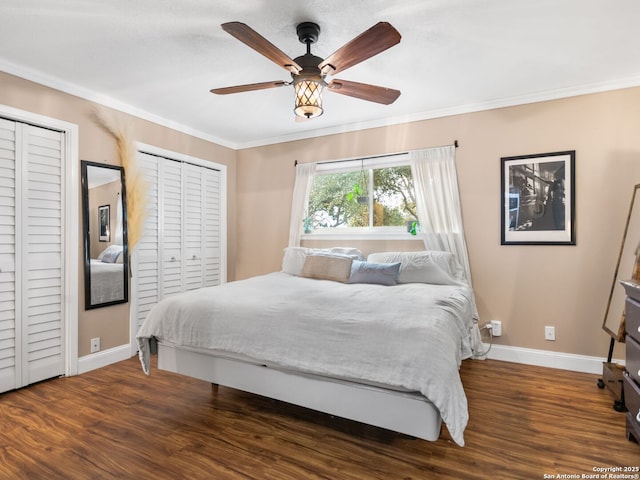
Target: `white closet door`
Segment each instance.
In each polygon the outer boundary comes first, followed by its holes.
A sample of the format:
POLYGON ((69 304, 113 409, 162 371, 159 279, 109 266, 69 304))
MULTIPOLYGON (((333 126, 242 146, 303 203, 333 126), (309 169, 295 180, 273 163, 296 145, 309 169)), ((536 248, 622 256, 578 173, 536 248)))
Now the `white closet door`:
POLYGON ((219 284, 221 280, 222 223, 222 199, 221 172, 191 163, 172 160, 156 155, 140 152, 138 158, 140 167, 144 172, 148 188, 148 208, 142 237, 135 249, 132 281, 135 282, 132 310, 132 323, 136 332, 153 306, 163 298, 186 291, 219 284))
POLYGON ((202 247, 203 265, 204 265, 203 276, 203 287, 214 286, 220 284, 221 278, 221 244, 222 240, 221 235, 222 230, 221 221, 221 206, 222 200, 221 195, 221 171, 206 168, 202 168, 204 181, 202 204, 204 212, 202 247))
POLYGON ((4 120, 0 120, 0 392, 64 374, 63 262, 63 133, 4 120))
POLYGON ((220 284, 220 278, 221 224, 220 171, 185 163, 183 172, 185 180, 184 223, 184 256, 185 260, 184 281, 184 290, 190 290, 220 284))
POLYGON ((201 288, 204 283, 203 247, 204 229, 204 210, 203 206, 204 168, 188 164, 183 164, 183 174, 185 191, 184 202, 184 230, 183 246, 184 254, 184 270, 183 291, 201 288))
POLYGON ((136 283, 137 290, 136 301, 136 332, 151 309, 160 300, 159 285, 159 250, 158 179, 158 157, 143 153, 138 153, 139 166, 144 173, 147 187, 147 207, 145 215, 144 232, 135 248, 135 253, 137 261, 132 272, 132 281, 136 283))
POLYGON ((63 340, 64 336, 63 303, 63 180, 64 141, 62 133, 24 124, 23 149, 22 181, 23 185, 22 202, 22 316, 23 330, 22 334, 23 358, 22 384, 25 385, 60 375, 64 372, 63 340))
POLYGON ((19 365, 16 359, 21 346, 19 341, 20 333, 15 330, 20 327, 16 324, 17 313, 16 284, 16 173, 16 126, 15 122, 0 119, 0 392, 10 390, 18 387, 19 371, 19 365))
POLYGON ((169 160, 161 159, 160 166, 161 171, 159 189, 160 199, 160 216, 161 256, 162 266, 160 283, 161 298, 180 293, 183 289, 183 274, 182 270, 183 260, 183 198, 182 163, 169 160))

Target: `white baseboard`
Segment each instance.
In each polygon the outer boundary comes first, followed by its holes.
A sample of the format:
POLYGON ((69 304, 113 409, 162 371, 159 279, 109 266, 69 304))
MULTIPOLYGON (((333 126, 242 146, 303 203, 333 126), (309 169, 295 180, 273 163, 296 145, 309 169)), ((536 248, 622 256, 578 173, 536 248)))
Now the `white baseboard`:
MULTIPOLYGON (((573 371, 596 374, 602 374, 602 363, 607 359, 603 357, 596 357, 565 353, 508 346, 493 345, 487 357, 490 359, 573 371)), ((80 374, 131 358, 131 346, 127 344, 78 358, 78 373, 80 374)), ((613 359, 613 363, 625 364, 625 360, 613 359)), ((489 348, 489 344, 484 344, 485 349, 489 348)))
MULTIPOLYGON (((586 373, 601 374, 603 370, 602 363, 606 361, 606 358, 588 356, 558 352, 549 351, 507 346, 493 345, 489 353, 487 358, 492 359, 517 363, 539 366, 561 369, 586 373)), ((613 359, 613 363, 625 364, 624 360, 617 359, 613 359)), ((485 349, 490 347, 488 344, 484 344, 485 349)))
POLYGON ((131 358, 131 348, 129 344, 116 347, 78 358, 78 374, 84 373, 124 360, 131 358))

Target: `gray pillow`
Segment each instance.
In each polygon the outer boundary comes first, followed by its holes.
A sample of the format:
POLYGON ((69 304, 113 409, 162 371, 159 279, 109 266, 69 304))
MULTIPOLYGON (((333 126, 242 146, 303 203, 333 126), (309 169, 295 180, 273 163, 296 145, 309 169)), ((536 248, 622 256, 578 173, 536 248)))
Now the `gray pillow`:
POLYGON ((389 286, 397 284, 397 279, 401 264, 400 262, 396 263, 378 263, 359 261, 352 261, 350 278, 347 283, 359 283, 376 284, 389 286))

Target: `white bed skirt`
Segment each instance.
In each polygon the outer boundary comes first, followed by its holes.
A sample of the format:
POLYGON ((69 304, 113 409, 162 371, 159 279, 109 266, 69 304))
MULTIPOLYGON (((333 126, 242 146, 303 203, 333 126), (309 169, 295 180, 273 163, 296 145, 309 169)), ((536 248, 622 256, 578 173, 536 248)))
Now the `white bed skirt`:
POLYGON ((401 391, 279 369, 240 359, 218 356, 210 352, 158 343, 158 368, 164 370, 290 403, 333 415, 353 420, 431 441, 437 440, 440 436, 442 420, 436 407, 419 393, 401 391))

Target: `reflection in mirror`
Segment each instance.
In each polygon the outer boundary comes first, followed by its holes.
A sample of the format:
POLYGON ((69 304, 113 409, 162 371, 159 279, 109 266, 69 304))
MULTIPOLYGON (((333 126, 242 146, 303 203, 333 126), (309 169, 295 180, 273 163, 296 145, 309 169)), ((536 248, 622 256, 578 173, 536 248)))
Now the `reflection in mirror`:
POLYGON ((85 263, 85 309, 89 309, 128 302, 128 263, 126 217, 126 197, 123 168, 105 164, 82 161, 82 184, 85 263))

